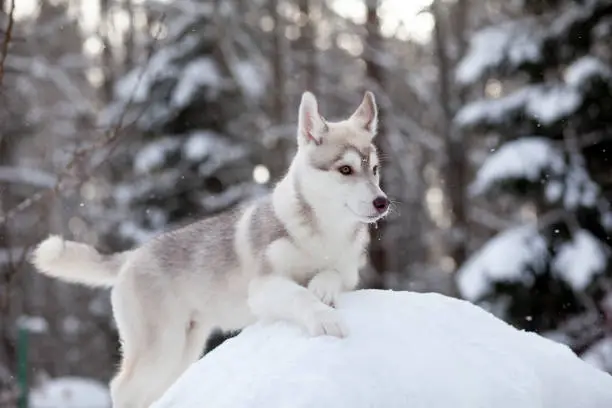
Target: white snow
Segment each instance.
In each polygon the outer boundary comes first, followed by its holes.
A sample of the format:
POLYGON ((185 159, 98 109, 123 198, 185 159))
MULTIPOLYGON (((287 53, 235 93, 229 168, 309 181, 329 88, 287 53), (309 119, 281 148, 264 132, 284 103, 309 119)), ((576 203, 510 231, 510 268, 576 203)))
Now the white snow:
POLYGON ((586 169, 576 162, 569 167, 565 178, 564 189, 563 203, 566 208, 573 209, 580 205, 590 207, 594 206, 596 203, 600 193, 600 188, 590 177, 586 169))
POLYGON ((578 107, 582 101, 582 95, 574 89, 560 86, 552 86, 548 87, 533 87, 527 100, 526 112, 543 124, 551 124, 563 117, 574 112, 578 107))
POLYGON ((163 164, 167 153, 177 148, 179 144, 179 141, 172 137, 166 137, 147 144, 147 145, 138 152, 134 159, 134 168, 137 173, 147 173, 163 164))
POLYGON ((210 57, 203 57, 194 60, 186 65, 183 71, 178 77, 178 81, 172 95, 172 105, 176 107, 183 107, 189 104, 196 93, 203 87, 215 88, 223 81, 215 63, 210 57))
POLYGON ((599 2, 590 0, 580 5, 570 6, 551 22, 544 19, 531 17, 487 27, 473 34, 470 39, 467 53, 459 63, 456 73, 456 77, 459 82, 465 84, 470 84, 480 79, 489 71, 499 69, 504 65, 510 70, 524 63, 536 63, 542 60, 543 56, 541 52, 543 42, 548 40, 559 41, 577 21, 587 21, 592 15, 593 9, 599 2))
POLYGON ((608 77, 612 76, 612 70, 604 63, 599 59, 592 56, 585 56, 573 62, 571 65, 566 68, 564 78, 565 82, 569 85, 576 87, 580 86, 593 77, 608 77))
MULTIPOLYGON (((171 4, 175 7, 180 10, 181 14, 185 16, 190 16, 193 22, 194 17, 201 18, 201 16, 207 16, 212 15, 215 11, 215 5, 207 3, 203 3, 199 1, 187 0, 176 0, 171 4)), ((179 25, 179 27, 183 28, 188 24, 184 23, 183 25, 179 25)))
POLYGON ((173 43, 160 49, 141 67, 134 68, 119 80, 116 83, 114 87, 115 97, 123 104, 130 100, 136 103, 146 102, 149 97, 152 86, 156 82, 166 78, 174 78, 182 75, 174 61, 191 50, 199 43, 199 38, 195 35, 189 35, 177 43, 173 43))
POLYGON ((514 282, 529 282, 533 276, 525 269, 530 265, 538 265, 546 259, 547 255, 546 243, 544 239, 538 232, 535 226, 527 225, 508 229, 500 233, 490 240, 481 248, 471 256, 468 260, 457 272, 457 283, 462 296, 471 301, 477 301, 491 289, 491 285, 499 281, 514 282))
POLYGON ((594 276, 603 272, 606 268, 608 252, 605 246, 596 238, 592 234, 585 230, 579 230, 573 236, 571 240, 561 245, 553 261, 552 265, 554 272, 571 286, 575 291, 583 291, 592 280, 594 276))
MULTIPOLYGON (((529 284, 533 277, 532 272, 527 271, 529 266, 535 266, 536 271, 549 257, 545 240, 538 232, 535 225, 518 226, 502 232, 487 242, 483 247, 473 254, 457 273, 457 282, 461 295, 471 301, 478 302, 492 289, 492 285, 498 282, 522 282, 529 284)), ((575 291, 583 291, 592 280, 594 276, 603 272, 607 264, 608 251, 604 245, 586 230, 580 230, 575 232, 571 240, 560 245, 556 254, 552 260, 552 272, 571 286, 575 291)))
POLYGON ((607 337, 597 342, 582 355, 582 359, 586 362, 592 365, 597 368, 608 372, 612 372, 612 337, 607 337))
POLYGON ((470 40, 468 52, 458 65, 456 73, 456 77, 459 83, 468 84, 473 83, 484 75, 487 70, 494 68, 505 62, 512 66, 517 66, 525 62, 538 62, 541 58, 540 48, 541 34, 527 21, 507 23, 485 28, 475 33, 470 40))
POLYGON ((20 261, 24 255, 24 248, 16 248, 6 249, 2 248, 4 249, 0 249, 0 265, 7 264, 20 261))
POLYGON ((143 229, 139 225, 132 221, 126 221, 120 224, 118 232, 120 236, 130 239, 133 239, 137 244, 141 244, 151 239, 155 236, 158 231, 152 231, 143 229))
POLYGON ((565 163, 561 151, 554 146, 550 139, 539 137, 527 137, 505 143, 499 149, 489 156, 477 172, 475 180, 470 187, 470 193, 475 194, 480 194, 488 190, 495 184, 508 179, 525 179, 535 182, 539 181, 542 175, 547 172, 557 175, 563 172, 565 168, 565 163))
POLYGON ((162 68, 166 68, 165 72, 167 76, 171 76, 176 72, 176 68, 166 59, 170 56, 164 53, 152 58, 150 63, 155 63, 156 65, 151 64, 146 67, 138 67, 132 70, 116 82, 114 89, 116 98, 125 103, 131 99, 135 103, 146 101, 149 96, 150 88, 152 84, 155 80, 160 79, 160 73, 165 71, 162 68))
POLYGON ((567 7, 564 12, 559 15, 550 25, 550 37, 556 37, 562 35, 570 30, 571 26, 580 21, 584 21, 591 17, 594 9, 600 2, 600 0, 586 0, 578 3, 571 7, 567 7))
POLYGON ((0 181, 4 182, 13 183, 27 184, 38 187, 45 188, 50 188, 54 187, 57 181, 57 177, 54 175, 38 169, 23 167, 0 166, 0 181))
POLYGON ((494 407, 499 408, 609 408, 612 404, 612 377, 582 361, 566 347, 537 335, 517 330, 480 308, 468 302, 433 294, 367 290, 342 295, 337 309, 349 328, 348 338, 339 339, 326 336, 311 338, 295 326, 285 323, 259 323, 245 329, 241 334, 218 347, 189 369, 151 408, 308 408, 323 407, 346 408, 450 408, 494 407))
POLYGON ((63 332, 67 335, 72 336, 76 335, 79 331, 81 327, 81 322, 76 316, 70 315, 64 318, 62 322, 62 328, 63 332))
POLYGON ((607 229, 608 229, 612 228, 612 213, 609 211, 607 211, 601 215, 601 222, 603 226, 607 229))
POLYGON ((38 316, 34 316, 22 315, 18 317, 16 322, 17 326, 23 328, 32 333, 44 333, 48 331, 48 323, 44 317, 38 316))
POLYGON ((545 125, 551 124, 575 111, 582 102, 582 95, 572 87, 558 85, 554 86, 544 85, 534 85, 525 87, 506 96, 496 99, 477 100, 464 106, 457 114, 455 121, 461 126, 472 126, 482 122, 491 122, 496 123, 507 117, 510 113, 522 110, 534 119, 545 125))
POLYGON ((474 182, 469 187, 470 194, 477 195, 490 191, 496 184, 513 179, 524 179, 535 183, 542 182, 546 199, 552 203, 561 201, 565 208, 574 209, 578 206, 594 206, 600 194, 599 186, 591 180, 587 171, 583 168, 578 160, 571 160, 569 165, 565 162, 564 153, 547 138, 534 136, 522 138, 508 142, 487 158, 477 172, 474 182))
POLYGON ((29 408, 111 408, 111 404, 110 395, 107 387, 101 383, 97 381, 85 378, 75 377, 62 377, 54 379, 48 380, 41 386, 32 390, 29 396, 29 408))
POLYGON ((183 153, 189 160, 196 161, 200 161, 212 153, 217 151, 215 149, 219 147, 222 140, 221 136, 215 132, 203 130, 205 131, 199 131, 193 132, 191 136, 187 140, 187 141, 183 146, 183 153))
POLYGON ((244 92, 252 98, 259 98, 263 96, 265 89, 266 83, 263 75, 251 61, 241 61, 235 64, 234 71, 237 77, 236 78, 237 82, 244 92))
POLYGON ((248 182, 246 183, 242 183, 231 186, 219 194, 202 194, 199 201, 202 208, 207 212, 215 212, 228 207, 238 202, 246 197, 250 197, 258 193, 259 189, 258 186, 254 186, 248 182))

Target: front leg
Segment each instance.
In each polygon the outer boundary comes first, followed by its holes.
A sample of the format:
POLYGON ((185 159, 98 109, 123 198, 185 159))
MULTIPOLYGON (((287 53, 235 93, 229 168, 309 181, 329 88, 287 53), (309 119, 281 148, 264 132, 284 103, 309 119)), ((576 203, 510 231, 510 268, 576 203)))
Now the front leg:
POLYGON ((256 317, 260 319, 284 320, 296 323, 306 329, 312 336, 327 335, 338 337, 346 337, 347 330, 337 311, 321 302, 308 290, 287 277, 275 275, 267 275, 254 278, 249 287, 248 303, 251 310, 256 317))
POLYGON ((335 308, 338 298, 343 291, 354 289, 358 282, 359 273, 357 268, 356 268, 339 269, 326 269, 316 274, 311 280, 308 285, 308 289, 318 298, 324 303, 335 308))

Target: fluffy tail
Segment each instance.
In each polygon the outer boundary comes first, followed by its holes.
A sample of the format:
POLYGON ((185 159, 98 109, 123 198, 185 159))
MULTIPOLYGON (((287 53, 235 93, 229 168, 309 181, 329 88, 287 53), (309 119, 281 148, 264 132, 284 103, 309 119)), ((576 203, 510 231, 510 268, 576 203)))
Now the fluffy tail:
POLYGON ((60 236, 52 235, 40 243, 33 252, 31 260, 34 265, 42 274, 62 280, 92 286, 113 286, 121 266, 126 260, 128 252, 124 252, 111 255, 102 255, 94 248, 88 245, 71 241, 66 241, 60 236))

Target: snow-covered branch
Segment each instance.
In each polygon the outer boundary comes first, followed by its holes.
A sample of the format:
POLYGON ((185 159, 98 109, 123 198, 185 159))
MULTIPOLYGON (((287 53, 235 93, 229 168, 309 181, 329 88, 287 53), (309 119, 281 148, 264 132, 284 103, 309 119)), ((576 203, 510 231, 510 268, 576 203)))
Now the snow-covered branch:
POLYGON ((40 170, 36 169, 21 167, 0 166, 0 182, 31 185, 36 187, 51 188, 56 184, 57 180, 56 176, 40 170))

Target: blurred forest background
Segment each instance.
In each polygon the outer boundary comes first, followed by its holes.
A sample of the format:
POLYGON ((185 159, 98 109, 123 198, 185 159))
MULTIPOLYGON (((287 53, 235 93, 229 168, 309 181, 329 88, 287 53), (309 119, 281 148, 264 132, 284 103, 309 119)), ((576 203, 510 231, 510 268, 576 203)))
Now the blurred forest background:
POLYGON ((317 94, 323 115, 331 119, 348 115, 357 107, 366 88, 375 92, 381 113, 379 144, 384 157, 383 186, 395 203, 392 214, 371 231, 375 237, 362 281, 364 287, 440 292, 477 303, 514 325, 566 343, 585 360, 612 373, 612 165, 612 0, 0 0, 0 207, 0 406, 10 406, 21 369, 35 388, 51 378, 77 376, 108 382, 117 361, 117 337, 106 292, 69 285, 35 275, 26 257, 33 246, 51 232, 95 245, 104 252, 135 246, 159 231, 219 212, 266 191, 281 177, 294 151, 297 107, 303 90, 317 94), (27 369, 19 364, 24 348, 27 330, 27 369))

